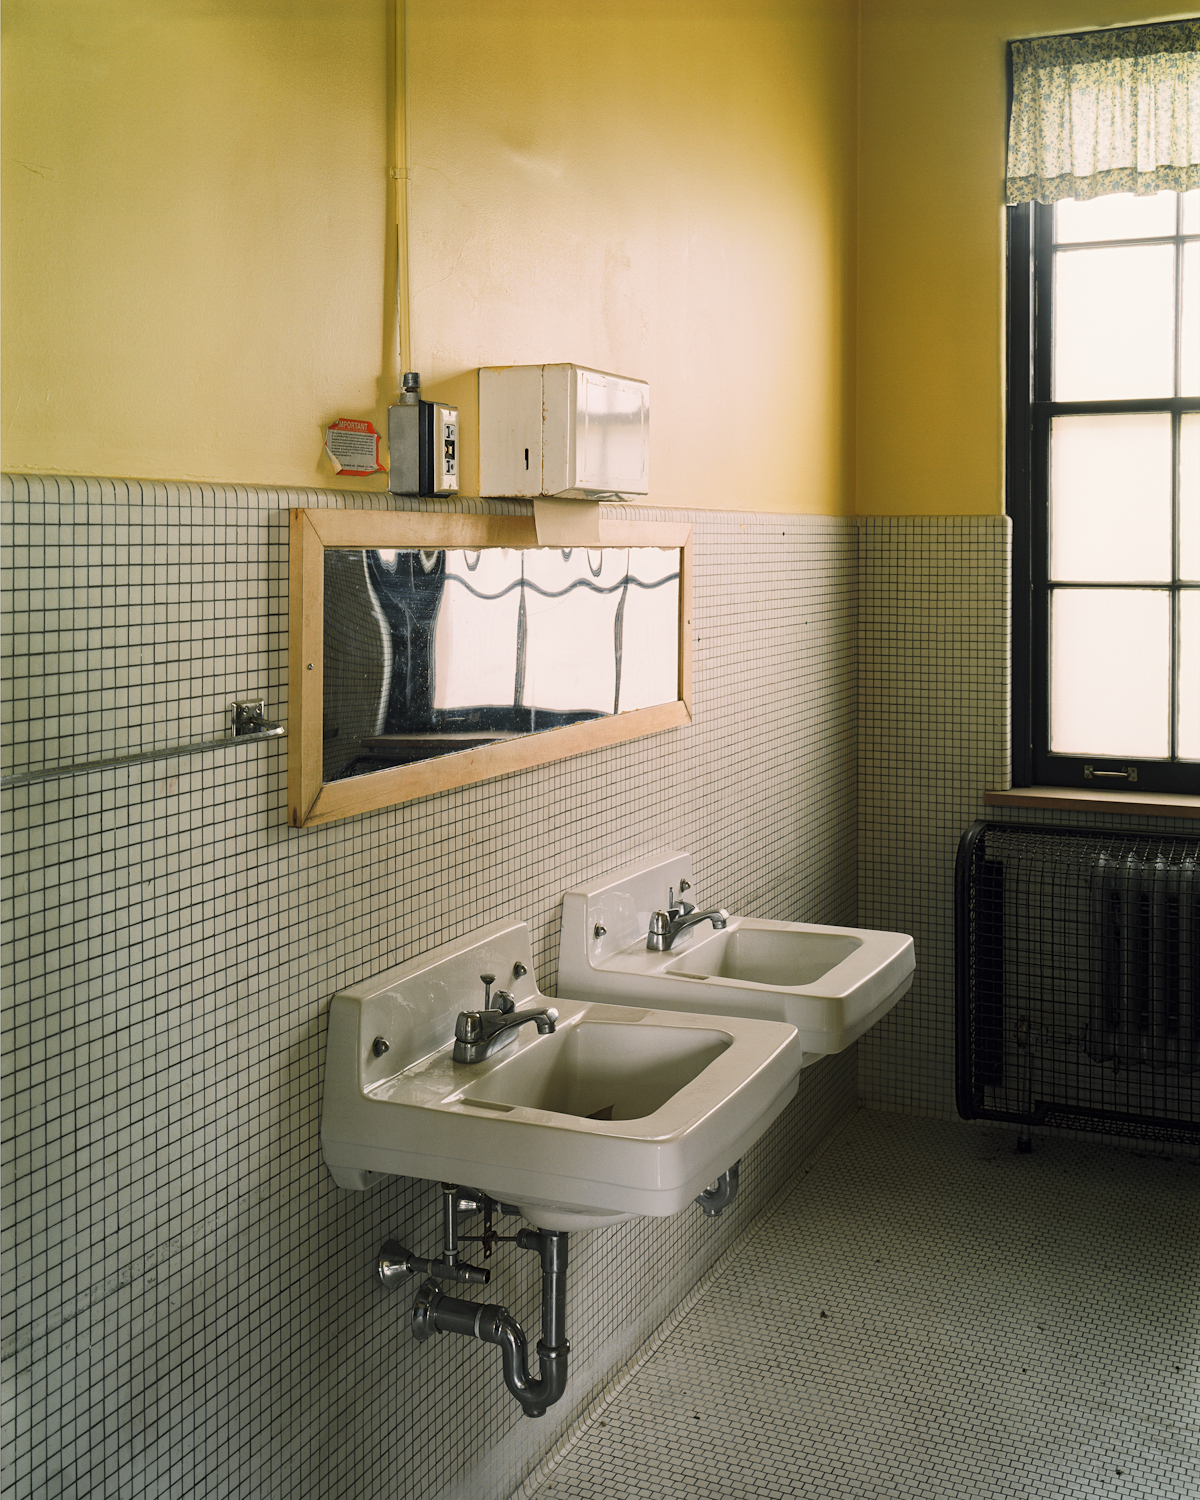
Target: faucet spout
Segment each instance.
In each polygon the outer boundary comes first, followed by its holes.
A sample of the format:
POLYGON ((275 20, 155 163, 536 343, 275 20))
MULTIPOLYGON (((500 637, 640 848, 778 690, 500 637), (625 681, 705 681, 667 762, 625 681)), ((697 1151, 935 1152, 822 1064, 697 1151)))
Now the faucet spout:
POLYGON ((669 912, 657 911, 651 915, 646 945, 647 951, 658 952, 670 951, 676 937, 682 932, 703 921, 710 921, 715 931, 727 927, 729 916, 725 909, 702 911, 673 909, 669 912))
POLYGON ((514 1040, 518 1027, 529 1021, 535 1022, 539 1034, 549 1034, 554 1032, 558 1017, 557 1011, 551 1007, 504 1012, 499 1010, 465 1011, 459 1014, 455 1027, 455 1041, 452 1055, 454 1061, 469 1064, 481 1062, 514 1040))

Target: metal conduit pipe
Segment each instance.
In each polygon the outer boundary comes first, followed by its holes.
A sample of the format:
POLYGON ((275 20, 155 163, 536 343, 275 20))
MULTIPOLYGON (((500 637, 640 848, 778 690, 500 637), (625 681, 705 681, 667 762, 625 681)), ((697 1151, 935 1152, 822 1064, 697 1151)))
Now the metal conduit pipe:
POLYGON ((507 1309, 496 1304, 479 1304, 444 1294, 434 1279, 427 1280, 418 1291, 412 1310, 413 1334, 422 1341, 436 1332, 454 1332, 501 1347, 504 1381, 528 1417, 539 1417, 562 1396, 567 1382, 569 1343, 564 1337, 567 1252, 567 1233, 524 1229, 515 1237, 520 1247, 539 1251, 543 1274, 542 1299, 542 1336, 537 1345, 540 1373, 535 1381, 529 1371, 526 1335, 507 1309))
POLYGON ((738 1190, 740 1160, 721 1175, 713 1186, 704 1190, 694 1201, 702 1207, 706 1215, 715 1217, 733 1202, 738 1190))

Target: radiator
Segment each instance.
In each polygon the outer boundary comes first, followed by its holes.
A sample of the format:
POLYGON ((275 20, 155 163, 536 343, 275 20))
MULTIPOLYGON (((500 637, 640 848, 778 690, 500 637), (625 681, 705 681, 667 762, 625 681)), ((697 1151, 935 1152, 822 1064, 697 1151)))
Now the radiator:
POLYGON ((1200 1142, 1200 840, 1007 823, 977 822, 961 838, 956 871, 956 1094, 960 1115, 1032 1125, 1057 1125, 1177 1142, 1200 1142))

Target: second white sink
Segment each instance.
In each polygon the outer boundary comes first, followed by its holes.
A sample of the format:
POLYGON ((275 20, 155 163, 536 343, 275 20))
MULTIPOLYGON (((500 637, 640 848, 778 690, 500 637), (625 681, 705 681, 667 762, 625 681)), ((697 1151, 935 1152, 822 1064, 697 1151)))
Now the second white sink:
POLYGON ((647 951, 646 939, 652 913, 666 909, 683 884, 689 901, 694 897, 690 854, 666 850, 564 893, 558 980, 563 991, 578 998, 724 1016, 783 1021, 797 1027, 806 1062, 844 1049, 892 1008, 911 986, 915 968, 914 944, 909 935, 874 930, 766 920, 731 914, 723 930, 703 921, 678 934, 668 952, 647 951))

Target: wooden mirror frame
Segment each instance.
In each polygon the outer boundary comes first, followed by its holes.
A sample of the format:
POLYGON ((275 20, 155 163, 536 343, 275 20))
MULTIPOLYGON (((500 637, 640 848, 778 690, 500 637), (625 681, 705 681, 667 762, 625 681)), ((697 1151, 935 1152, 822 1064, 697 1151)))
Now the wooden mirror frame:
POLYGON ((537 548, 534 518, 465 514, 295 509, 290 514, 288 787, 289 823, 298 829, 348 817, 686 724, 691 721, 691 524, 601 519, 599 546, 680 548, 678 699, 672 702, 594 719, 328 783, 323 781, 324 554, 326 549, 430 549, 537 548))

